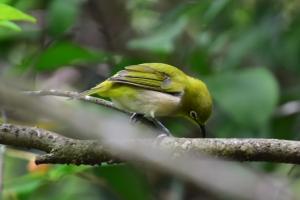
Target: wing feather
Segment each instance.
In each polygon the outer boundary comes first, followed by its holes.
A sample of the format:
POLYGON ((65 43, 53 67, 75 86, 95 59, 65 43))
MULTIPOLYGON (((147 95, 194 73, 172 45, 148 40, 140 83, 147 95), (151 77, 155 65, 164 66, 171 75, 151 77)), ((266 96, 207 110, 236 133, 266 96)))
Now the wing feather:
POLYGON ((179 78, 181 77, 179 73, 184 73, 176 68, 169 65, 153 63, 147 63, 149 64, 144 64, 128 66, 123 70, 119 72, 115 75, 109 79, 110 81, 124 84, 133 85, 139 87, 158 91, 166 93, 178 94, 182 94, 184 89, 179 78), (178 72, 174 74, 174 69, 178 72), (172 68, 170 71, 170 66, 172 68))

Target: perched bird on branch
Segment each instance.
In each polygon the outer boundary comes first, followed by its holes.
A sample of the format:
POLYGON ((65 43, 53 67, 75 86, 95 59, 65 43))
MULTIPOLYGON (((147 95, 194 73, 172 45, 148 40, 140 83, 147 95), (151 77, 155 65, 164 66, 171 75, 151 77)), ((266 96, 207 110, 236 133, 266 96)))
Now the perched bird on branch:
POLYGON ((140 116, 148 118, 156 125, 164 128, 166 133, 169 133, 165 127, 155 118, 157 117, 172 116, 182 116, 196 123, 200 126, 203 138, 205 135, 205 125, 212 112, 212 100, 209 92, 204 82, 195 78, 189 76, 177 68, 168 64, 158 63, 146 63, 142 64, 128 66, 103 82, 84 92, 80 93, 80 96, 97 95, 110 98, 115 105, 121 109, 134 113, 131 119, 135 119, 140 116))

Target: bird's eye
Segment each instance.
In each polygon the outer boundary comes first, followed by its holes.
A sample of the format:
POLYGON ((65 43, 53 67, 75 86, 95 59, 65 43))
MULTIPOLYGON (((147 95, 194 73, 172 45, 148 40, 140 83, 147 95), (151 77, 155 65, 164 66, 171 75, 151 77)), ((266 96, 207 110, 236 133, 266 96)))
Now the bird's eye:
POLYGON ((195 112, 197 111, 192 111, 194 110, 190 111, 190 117, 196 120, 198 117, 197 113, 195 112))

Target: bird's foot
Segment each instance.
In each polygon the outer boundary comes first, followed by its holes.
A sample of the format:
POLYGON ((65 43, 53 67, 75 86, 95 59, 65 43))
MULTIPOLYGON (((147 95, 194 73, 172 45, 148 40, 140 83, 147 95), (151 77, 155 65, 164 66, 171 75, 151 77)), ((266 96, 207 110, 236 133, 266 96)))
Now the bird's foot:
POLYGON ((159 134, 158 137, 160 137, 160 135, 170 136, 172 135, 170 131, 158 120, 155 118, 151 118, 150 120, 154 123, 155 127, 159 130, 159 134))
POLYGON ((156 146, 159 146, 164 139, 170 137, 172 137, 172 135, 168 135, 164 133, 160 133, 154 140, 153 144, 156 146))
POLYGON ((135 123, 142 121, 144 119, 144 115, 139 113, 133 113, 130 118, 130 122, 133 124, 137 124, 135 123))
POLYGON ((133 124, 135 124, 139 122, 141 122, 154 128, 157 130, 158 130, 158 135, 155 140, 157 141, 154 143, 160 143, 160 142, 163 138, 172 136, 172 135, 168 129, 158 120, 155 118, 150 117, 146 117, 142 114, 138 113, 133 113, 130 118, 130 122, 133 124))

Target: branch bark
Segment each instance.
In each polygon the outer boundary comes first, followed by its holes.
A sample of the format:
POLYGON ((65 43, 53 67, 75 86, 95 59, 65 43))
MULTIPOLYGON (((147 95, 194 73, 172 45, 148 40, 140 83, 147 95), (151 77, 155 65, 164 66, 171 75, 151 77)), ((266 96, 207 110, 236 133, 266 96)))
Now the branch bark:
MULTIPOLYGON (((194 156, 203 158, 203 154, 207 154, 226 159, 241 161, 261 161, 300 164, 300 142, 296 141, 269 139, 224 139, 220 138, 216 139, 211 138, 199 139, 164 137, 156 144, 158 148, 166 148, 172 151, 172 155, 174 158, 192 153, 194 156)), ((116 155, 110 154, 108 149, 98 140, 79 140, 65 137, 50 131, 34 127, 23 126, 10 124, 2 124, 0 127, 0 143, 13 146, 40 150, 47 153, 36 157, 36 164, 46 163, 67 164, 82 164, 91 165, 100 164, 103 162, 120 162, 116 155)), ((145 143, 153 143, 153 140, 145 139, 138 139, 136 140, 124 141, 131 145, 145 143)))
POLYGON ((90 165, 101 164, 101 162, 107 162, 111 161, 112 157, 104 150, 102 145, 98 141, 94 140, 78 140, 62 136, 53 132, 42 129, 35 127, 31 127, 8 124, 2 124, 0 127, 0 143, 28 149, 34 149, 46 152, 46 154, 41 155, 36 158, 36 163, 39 164, 45 163, 74 164, 88 164, 90 165))

